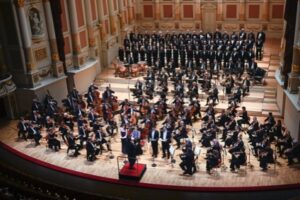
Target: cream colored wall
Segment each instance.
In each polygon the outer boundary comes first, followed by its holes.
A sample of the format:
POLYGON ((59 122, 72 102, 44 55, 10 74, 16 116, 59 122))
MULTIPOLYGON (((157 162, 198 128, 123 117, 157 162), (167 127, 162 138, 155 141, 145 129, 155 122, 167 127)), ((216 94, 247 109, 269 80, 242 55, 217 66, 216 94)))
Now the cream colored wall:
POLYGON ((277 88, 276 97, 277 104, 281 115, 283 115, 284 114, 285 94, 283 89, 281 85, 277 84, 277 88))
POLYGON ((284 122, 286 126, 290 131, 293 138, 300 142, 300 114, 294 106, 288 97, 286 95, 285 102, 284 122))
POLYGON ((59 106, 61 106, 61 100, 65 98, 68 92, 67 90, 66 77, 59 79, 54 82, 47 85, 38 87, 35 89, 26 89, 21 88, 17 89, 16 94, 16 99, 18 103, 19 113, 22 114, 26 111, 31 111, 32 99, 37 97, 40 102, 42 102, 43 101, 46 94, 47 94, 47 90, 48 90, 52 97, 56 100, 57 100, 59 106))
POLYGON ((96 69, 99 64, 99 62, 98 61, 94 61, 88 68, 84 68, 79 72, 72 75, 71 75, 75 84, 76 88, 79 92, 79 93, 83 93, 87 91, 89 85, 94 82, 94 80, 97 74, 96 71, 96 69))

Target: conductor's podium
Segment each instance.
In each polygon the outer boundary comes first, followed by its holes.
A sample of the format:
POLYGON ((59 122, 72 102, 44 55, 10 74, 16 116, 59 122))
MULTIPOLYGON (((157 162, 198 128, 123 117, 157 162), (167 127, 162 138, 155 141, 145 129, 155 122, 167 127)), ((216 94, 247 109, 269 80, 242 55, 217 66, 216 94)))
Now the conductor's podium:
POLYGON ((138 163, 138 159, 131 170, 130 167, 129 162, 125 162, 125 163, 121 168, 120 166, 121 162, 120 164, 119 160, 120 162, 120 158, 126 158, 128 157, 124 157, 120 156, 121 157, 118 157, 118 167, 119 179, 125 180, 129 180, 138 181, 142 178, 146 170, 147 169, 146 164, 142 164, 138 163))

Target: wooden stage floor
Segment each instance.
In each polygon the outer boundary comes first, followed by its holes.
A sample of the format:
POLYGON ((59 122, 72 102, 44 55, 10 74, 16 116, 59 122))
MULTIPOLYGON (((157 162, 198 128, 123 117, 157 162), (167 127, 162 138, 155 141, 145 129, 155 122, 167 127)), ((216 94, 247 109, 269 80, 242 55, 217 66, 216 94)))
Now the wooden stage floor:
MULTIPOLYGON (((149 143, 144 146, 144 155, 139 156, 139 163, 147 164, 147 170, 139 183, 154 184, 169 186, 180 186, 197 188, 201 189, 217 187, 226 190, 247 190, 267 188, 275 186, 276 188, 287 185, 300 184, 300 166, 296 165, 291 167, 287 165, 287 160, 278 157, 277 164, 270 164, 268 170, 265 172, 260 169, 258 161, 251 153, 250 162, 255 167, 242 166, 239 173, 232 173, 229 169, 229 160, 231 156, 228 152, 225 156, 225 164, 227 168, 224 172, 221 168, 217 169, 217 175, 210 175, 206 173, 206 162, 205 158, 206 152, 206 148, 201 148, 201 152, 198 164, 199 170, 192 176, 182 176, 182 171, 179 166, 180 160, 178 155, 182 152, 178 150, 175 153, 176 162, 173 167, 170 164, 170 160, 161 159, 161 152, 155 162, 157 167, 152 167, 151 149, 149 143)), ((62 148, 58 153, 46 148, 46 141, 42 138, 41 145, 36 147, 33 142, 21 140, 17 139, 16 121, 9 121, 0 130, 0 141, 20 152, 31 157, 53 165, 74 171, 112 179, 118 179, 117 156, 122 156, 121 150, 121 143, 118 135, 112 139, 112 146, 114 159, 109 159, 109 152, 104 152, 96 161, 90 162, 86 160, 86 154, 85 150, 81 150, 81 155, 75 158, 67 155, 66 151, 67 147, 63 143, 62 148)), ((246 135, 242 138, 245 140, 247 156, 249 156, 249 148, 246 135)), ((197 134, 195 138, 196 145, 198 145, 199 135, 197 134)), ((196 123, 194 127, 198 130, 200 123, 196 123)))
MULTIPOLYGON (((287 165, 287 160, 278 157, 276 165, 270 163, 268 171, 264 172, 260 169, 258 160, 251 153, 250 158, 250 162, 255 167, 242 166, 239 173, 232 173, 229 169, 229 160, 231 156, 229 153, 225 154, 225 162, 226 170, 217 169, 217 175, 210 175, 206 173, 206 162, 205 157, 207 148, 201 148, 201 153, 198 162, 198 171, 192 176, 182 176, 182 171, 179 166, 180 160, 179 155, 182 151, 176 150, 175 155, 176 162, 173 167, 169 161, 161 158, 161 152, 155 162, 157 166, 152 168, 151 148, 147 141, 144 150, 144 155, 139 157, 139 163, 147 164, 147 170, 140 182, 145 185, 155 185, 191 187, 200 189, 211 188, 220 188, 226 190, 247 190, 264 188, 269 189, 274 186, 279 187, 287 185, 300 184, 300 167, 296 165, 291 167, 287 165)), ((117 157, 122 156, 121 149, 121 143, 119 135, 116 135, 111 141, 114 159, 109 159, 109 152, 105 152, 96 159, 93 163, 86 160, 86 151, 81 149, 81 155, 75 158, 67 155, 66 151, 67 147, 62 141, 62 148, 58 153, 46 148, 46 141, 42 138, 40 146, 35 147, 31 141, 17 140, 17 131, 16 127, 17 121, 3 121, 0 125, 0 141, 19 152, 36 159, 63 168, 79 172, 101 177, 118 180, 118 174, 117 157)), ((251 90, 250 95, 243 103, 247 108, 251 115, 256 115, 261 122, 264 119, 268 111, 278 112, 274 94, 269 90, 276 89, 276 84, 274 74, 279 65, 279 40, 274 41, 268 40, 265 49, 265 56, 263 60, 259 62, 259 66, 268 69, 268 74, 266 80, 267 86, 254 86, 251 90)), ((100 85, 100 88, 110 84, 113 90, 116 90, 117 96, 121 99, 128 97, 127 87, 127 80, 122 80, 117 77, 113 80, 112 70, 108 69, 98 76, 95 83, 100 85), (110 78, 110 82, 106 81, 110 78)), ((197 132, 194 140, 195 144, 199 146, 199 129, 201 125, 199 121, 193 124, 197 132)), ((243 138, 246 145, 247 156, 249 159, 249 147, 248 136, 244 133, 243 138)), ((218 105, 222 108, 228 105, 225 103, 218 105)), ((45 129, 42 134, 45 136, 45 129)), ((191 139, 191 130, 189 133, 191 139)))

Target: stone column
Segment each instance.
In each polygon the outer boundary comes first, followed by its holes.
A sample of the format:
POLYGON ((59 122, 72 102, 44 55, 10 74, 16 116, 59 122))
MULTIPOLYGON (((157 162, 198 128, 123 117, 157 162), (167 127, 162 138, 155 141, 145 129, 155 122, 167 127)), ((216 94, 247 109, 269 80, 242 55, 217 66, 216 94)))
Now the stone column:
POLYGON ((295 35, 293 49, 293 57, 291 73, 289 74, 288 85, 288 90, 292 93, 298 93, 298 88, 300 85, 300 46, 299 42, 300 40, 299 36, 300 37, 299 33, 300 25, 299 26, 300 21, 299 16, 300 18, 300 0, 298 0, 297 10, 296 19, 295 35))
POLYGON ((116 16, 113 4, 113 0, 109 0, 108 2, 109 14, 110 27, 111 31, 111 35, 113 35, 117 33, 116 20, 116 16))
POLYGON ((159 0, 155 0, 155 6, 154 4, 155 9, 154 7, 155 13, 154 11, 155 16, 155 20, 160 20, 160 13, 161 15, 160 8, 160 1, 159 0))
POLYGON ((106 33, 104 27, 104 17, 103 8, 102 1, 96 1, 97 3, 98 17, 99 21, 98 25, 100 37, 101 40, 104 41, 106 37, 106 33))
POLYGON ((174 3, 175 7, 175 10, 174 8, 175 14, 174 12, 175 16, 175 20, 177 21, 181 20, 181 15, 183 14, 181 4, 180 5, 180 0, 175 0, 175 5, 174 3))
POLYGON ((77 17, 77 13, 76 9, 75 0, 68 0, 68 7, 70 18, 71 32, 72 38, 73 56, 73 61, 74 67, 78 68, 80 65, 79 56, 81 52, 80 41, 79 34, 79 30, 77 17))
POLYGON ((59 54, 58 51, 56 38, 55 31, 52 14, 51 7, 49 0, 43 0, 44 4, 44 8, 46 19, 48 33, 50 46, 51 51, 52 67, 54 75, 54 76, 59 77, 65 74, 63 72, 63 65, 59 58, 59 54))
POLYGON ((25 11, 24 6, 25 0, 19 0, 15 2, 15 4, 17 8, 18 17, 19 17, 21 31, 23 40, 25 57, 26 61, 26 66, 27 72, 32 72, 36 70, 36 63, 33 54, 32 44, 32 40, 31 36, 29 22, 26 20, 28 19, 26 14, 25 11))
POLYGON ((245 0, 240 0, 239 18, 240 21, 244 21, 246 18, 246 8, 247 4, 246 4, 245 0))
POLYGON ((89 54, 90 58, 95 59, 96 59, 96 48, 94 32, 93 22, 92 15, 91 4, 90 0, 86 0, 84 1, 85 5, 86 22, 87 24, 88 39, 89 47, 89 54))
POLYGON ((132 24, 134 20, 133 13, 133 8, 132 1, 128 1, 128 4, 126 10, 127 8, 128 14, 128 24, 132 24))
POLYGON ((263 12, 262 19, 265 21, 269 21, 269 9, 270 5, 269 1, 271 0, 264 0, 263 3, 263 12))
POLYGON ((224 7, 223 2, 221 2, 217 4, 217 13, 216 20, 219 21, 223 21, 223 5, 224 7))

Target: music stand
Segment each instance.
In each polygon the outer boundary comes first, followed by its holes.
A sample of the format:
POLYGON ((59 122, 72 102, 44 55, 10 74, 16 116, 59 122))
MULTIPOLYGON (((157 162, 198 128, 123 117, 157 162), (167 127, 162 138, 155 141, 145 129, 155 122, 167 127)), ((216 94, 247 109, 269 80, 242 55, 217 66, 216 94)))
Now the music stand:
POLYGON ((249 157, 247 165, 247 167, 248 165, 251 170, 254 166, 251 164, 251 158, 250 160, 251 154, 251 147, 250 149, 249 144, 247 144, 249 151, 249 157))
POLYGON ((200 167, 199 168, 198 161, 199 156, 201 153, 201 148, 199 146, 195 146, 194 152, 195 160, 195 164, 197 168, 198 171, 200 167))
POLYGON ((176 160, 174 158, 175 152, 176 150, 173 146, 172 144, 169 149, 169 150, 171 157, 171 163, 170 163, 173 169, 175 162, 176 164, 176 160))

